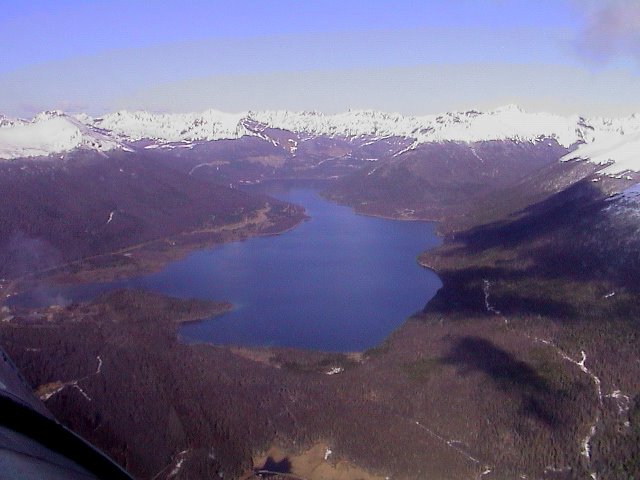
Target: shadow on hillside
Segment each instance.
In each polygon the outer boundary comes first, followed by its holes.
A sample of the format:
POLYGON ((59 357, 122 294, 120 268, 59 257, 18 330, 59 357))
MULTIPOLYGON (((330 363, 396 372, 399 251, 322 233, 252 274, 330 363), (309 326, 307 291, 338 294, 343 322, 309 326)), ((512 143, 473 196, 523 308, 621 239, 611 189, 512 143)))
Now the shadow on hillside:
POLYGON ((581 292, 567 287, 565 302, 558 287, 565 287, 563 281, 584 283, 588 282, 595 286, 622 288, 630 292, 640 292, 640 238, 637 234, 640 227, 640 221, 627 213, 617 214, 616 206, 622 200, 608 198, 591 182, 584 180, 549 198, 524 210, 510 219, 477 227, 448 238, 444 248, 435 252, 435 263, 442 266, 440 275, 444 286, 425 308, 425 312, 480 314, 486 311, 483 284, 485 279, 502 283, 502 291, 492 292, 492 302, 504 315, 525 314, 550 316, 565 321, 585 315, 576 310, 584 299, 595 300, 588 288, 581 292), (489 264, 495 263, 495 267, 463 267, 469 261, 489 264))
POLYGON ((256 469, 259 474, 261 478, 269 478, 283 474, 287 474, 291 473, 291 464, 290 460, 286 457, 279 461, 277 461, 271 457, 268 457, 265 462, 264 465, 256 469))
POLYGON ((553 407, 558 405, 558 401, 562 401, 560 392, 555 391, 530 365, 485 339, 473 336, 465 336, 455 340, 454 344, 448 354, 440 360, 442 363, 457 366, 459 374, 466 375, 476 372, 482 373, 490 378, 499 390, 513 394, 520 398, 524 414, 537 420, 552 428, 556 428, 560 425, 563 412, 553 407))
MULTIPOLYGON (((488 312, 485 300, 485 292, 483 288, 485 279, 499 279, 503 281, 531 280, 535 276, 526 271, 510 270, 503 268, 485 268, 470 268, 453 272, 446 272, 438 273, 444 285, 423 309, 424 313, 432 313, 478 315, 495 315, 495 312, 488 312)), ((528 297, 526 292, 519 294, 515 293, 502 293, 497 297, 492 293, 490 299, 491 305, 497 305, 501 313, 505 315, 521 314, 525 313, 539 315, 552 316, 566 321, 576 318, 578 314, 574 306, 567 302, 552 300, 548 298, 541 299, 532 292, 528 297)))
POLYGON ((606 204, 603 193, 590 182, 583 180, 539 203, 532 205, 513 215, 513 219, 502 221, 480 226, 456 235, 456 240, 464 242, 468 252, 475 253, 495 247, 512 248, 520 246, 524 242, 529 242, 541 238, 546 238, 570 226, 583 224, 585 219, 592 218, 598 214, 606 204))

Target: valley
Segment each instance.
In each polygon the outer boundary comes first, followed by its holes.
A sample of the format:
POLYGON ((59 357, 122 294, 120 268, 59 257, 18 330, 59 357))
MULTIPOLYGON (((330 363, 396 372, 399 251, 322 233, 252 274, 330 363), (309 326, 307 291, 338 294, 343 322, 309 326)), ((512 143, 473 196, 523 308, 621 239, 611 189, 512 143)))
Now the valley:
MULTIPOLYGON (((431 224, 424 222, 398 222, 355 215, 350 208, 338 206, 321 198, 316 187, 286 183, 261 185, 260 192, 303 207, 308 218, 291 231, 268 236, 263 235, 232 244, 228 243, 200 249, 166 265, 159 271, 149 275, 139 275, 102 282, 78 282, 78 276, 58 274, 49 278, 55 282, 75 280, 70 286, 45 284, 9 298, 8 306, 47 306, 54 302, 65 304, 91 300, 102 293, 125 288, 142 289, 174 297, 216 300, 224 299, 233 303, 233 310, 215 321, 194 323, 179 329, 182 341, 247 346, 281 346, 338 352, 359 351, 376 345, 397 327, 405 317, 420 309, 441 287, 436 275, 420 267, 415 260, 423 248, 440 243, 431 224)), ((84 271, 85 278, 101 273, 105 269, 84 271)), ((136 261, 142 255, 134 249, 129 258, 136 261)))
MULTIPOLYGON (((280 180, 324 180, 323 196, 364 214, 408 220, 435 220, 444 243, 419 255, 418 263, 436 272, 443 284, 434 297, 372 348, 337 352, 279 346, 226 346, 179 341, 179 322, 209 317, 227 309, 230 298, 179 299, 137 290, 107 291, 89 301, 29 308, 6 304, 0 328, 3 347, 57 419, 103 449, 138 478, 249 478, 261 469, 312 478, 315 470, 329 478, 540 479, 632 479, 640 473, 640 367, 638 325, 639 220, 635 165, 624 154, 623 170, 616 170, 617 150, 592 162, 585 148, 627 136, 638 128, 637 119, 562 119, 508 107, 490 112, 465 112, 419 119, 359 111, 330 118, 315 114, 255 113, 234 118, 213 113, 157 119, 151 114, 117 114, 96 120, 73 120, 86 135, 102 134, 100 150, 74 147, 69 153, 9 159, 0 165, 7 201, 2 204, 2 277, 17 290, 27 290, 35 279, 80 284, 134 276, 156 270, 196 249, 256 236, 304 230, 305 211, 290 198, 281 200, 238 186, 280 180)), ((353 312, 367 320, 367 306, 355 303, 353 312)), ((365 238, 354 233, 365 255, 386 255, 364 249, 365 238)), ((258 324, 267 313, 259 309, 252 314, 258 324)), ((365 223, 349 220, 370 235, 365 223)), ((404 273, 395 283, 413 281, 404 273)), ((55 125, 66 117, 54 114, 55 125)))

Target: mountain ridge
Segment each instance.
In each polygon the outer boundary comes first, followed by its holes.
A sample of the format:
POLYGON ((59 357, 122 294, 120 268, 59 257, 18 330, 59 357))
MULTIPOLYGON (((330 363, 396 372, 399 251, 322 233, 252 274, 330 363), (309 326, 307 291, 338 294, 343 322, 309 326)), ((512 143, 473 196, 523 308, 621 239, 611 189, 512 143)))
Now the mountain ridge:
POLYGON ((144 111, 129 112, 124 110, 93 118, 85 114, 68 115, 60 111, 50 111, 39 114, 29 121, 4 117, 0 118, 0 159, 11 159, 59 154, 78 148, 91 149, 101 152, 117 149, 128 149, 130 144, 145 140, 151 145, 171 147, 175 143, 185 143, 235 139, 245 136, 256 136, 284 148, 293 155, 298 142, 316 136, 338 137, 348 139, 369 138, 373 141, 393 137, 408 139, 412 144, 394 154, 399 155, 427 143, 501 141, 528 142, 535 144, 551 139, 568 148, 584 146, 575 156, 564 159, 580 158, 601 164, 611 160, 615 165, 620 157, 620 165, 607 167, 606 174, 617 174, 625 170, 640 171, 640 159, 629 158, 627 147, 622 153, 618 145, 640 134, 640 116, 634 114, 623 118, 585 117, 577 115, 565 116, 546 113, 528 113, 513 104, 484 112, 473 110, 421 116, 408 116, 371 110, 351 110, 343 113, 328 115, 317 112, 294 112, 285 110, 226 113, 211 109, 195 113, 171 113, 157 114, 144 111), (281 134, 277 140, 268 134, 269 129, 292 133, 283 145, 281 134))

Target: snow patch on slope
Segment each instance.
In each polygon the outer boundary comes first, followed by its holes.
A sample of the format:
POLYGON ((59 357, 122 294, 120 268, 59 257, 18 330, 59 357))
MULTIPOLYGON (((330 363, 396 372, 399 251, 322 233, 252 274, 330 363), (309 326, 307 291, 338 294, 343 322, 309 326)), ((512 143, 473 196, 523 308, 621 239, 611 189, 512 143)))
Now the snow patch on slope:
POLYGON ((119 144, 108 136, 96 131, 73 118, 57 112, 45 112, 38 115, 31 121, 1 119, 0 126, 0 158, 5 159, 44 156, 65 152, 78 148, 86 148, 101 151, 105 151, 118 148, 119 144))
POLYGON ((574 151, 562 157, 561 161, 568 161, 578 159, 587 160, 596 164, 604 165, 610 163, 610 164, 599 172, 606 175, 619 175, 626 171, 640 171, 640 130, 639 132, 627 135, 609 135, 602 138, 595 139, 592 143, 584 144, 579 147, 574 151))
POLYGON ((567 147, 576 142, 577 138, 576 129, 576 119, 544 113, 527 113, 515 106, 511 105, 486 113, 470 112, 459 114, 447 114, 436 117, 431 123, 433 130, 422 131, 418 141, 445 141, 449 140, 471 142, 508 139, 522 141, 536 142, 546 138, 554 138, 561 144, 567 147))

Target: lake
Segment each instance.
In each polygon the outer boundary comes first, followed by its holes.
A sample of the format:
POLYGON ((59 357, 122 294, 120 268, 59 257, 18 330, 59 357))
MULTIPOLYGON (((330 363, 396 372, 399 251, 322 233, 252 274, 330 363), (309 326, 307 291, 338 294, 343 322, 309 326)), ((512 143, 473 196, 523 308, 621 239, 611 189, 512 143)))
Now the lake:
POLYGON ((119 288, 141 288, 168 295, 230 301, 234 306, 233 310, 217 318, 181 325, 179 332, 182 341, 245 346, 276 346, 340 352, 361 351, 379 344, 410 315, 423 308, 442 285, 436 274, 418 265, 415 257, 422 251, 440 244, 433 222, 399 221, 356 215, 352 209, 334 204, 322 198, 316 188, 305 186, 284 186, 280 184, 261 190, 277 198, 304 206, 310 219, 291 230, 279 235, 253 238, 194 252, 183 259, 169 264, 158 273, 108 283, 83 285, 56 289, 55 293, 74 301, 86 300, 102 292, 119 288))

